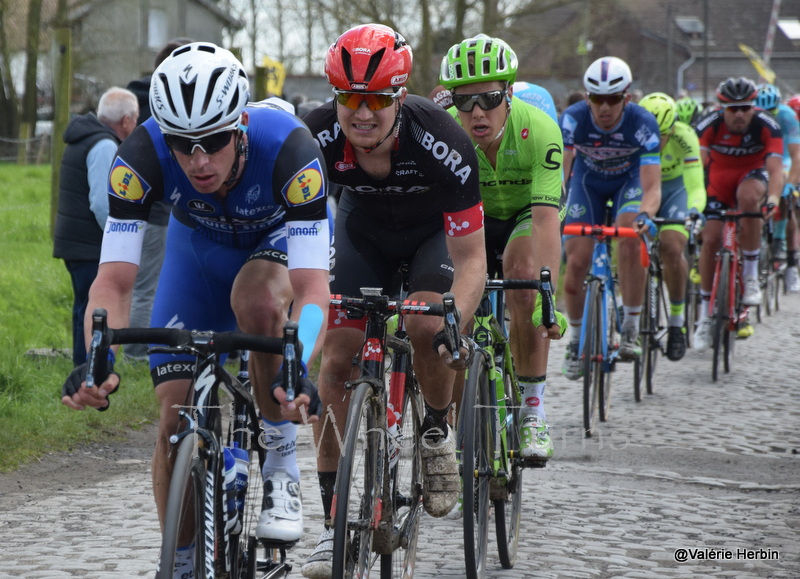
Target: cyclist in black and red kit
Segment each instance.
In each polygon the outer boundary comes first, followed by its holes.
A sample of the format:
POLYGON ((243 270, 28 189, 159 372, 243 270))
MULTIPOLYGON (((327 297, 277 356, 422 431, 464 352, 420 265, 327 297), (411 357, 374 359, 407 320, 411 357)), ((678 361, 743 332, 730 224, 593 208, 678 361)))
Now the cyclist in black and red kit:
MULTIPOLYGON (((322 148, 330 180, 343 188, 336 215, 331 270, 331 291, 356 296, 361 286, 380 287, 390 291, 392 279, 403 263, 408 265, 409 298, 439 303, 443 292, 452 291, 461 312, 462 328, 471 319, 482 295, 487 272, 478 163, 471 141, 450 114, 427 98, 408 95, 405 86, 411 70, 412 51, 401 35, 384 25, 368 24, 349 29, 329 48, 324 69, 335 94, 334 103, 321 106, 303 118, 322 148)), ((446 422, 456 370, 462 368, 468 352, 462 349, 462 362, 455 362, 441 341, 442 319, 420 316, 405 323, 415 349, 415 366, 427 407, 423 427, 424 508, 433 516, 445 516, 456 503, 461 483, 455 458, 454 433, 446 422)), ((329 320, 319 381, 319 393, 326 410, 334 413, 337 425, 344 425, 349 401, 343 385, 351 376, 353 358, 363 343, 364 321, 332 315, 329 320)), ((323 419, 315 430, 318 446, 318 473, 325 516, 329 517, 340 449, 333 428, 322 429, 323 419)), ((301 570, 307 578, 330 577, 334 531, 326 524, 318 545, 301 570)))

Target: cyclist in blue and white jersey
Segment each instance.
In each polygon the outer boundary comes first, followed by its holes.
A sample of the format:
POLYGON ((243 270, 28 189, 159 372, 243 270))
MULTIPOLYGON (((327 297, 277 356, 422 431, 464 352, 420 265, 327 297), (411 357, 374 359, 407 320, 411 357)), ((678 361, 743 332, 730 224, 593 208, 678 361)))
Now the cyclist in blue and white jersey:
MULTIPOLYGON (((91 287, 86 326, 90 334, 92 309, 106 308, 110 327, 127 327, 131 296, 152 203, 163 199, 172 203, 165 257, 153 309, 151 326, 221 331, 239 329, 247 333, 279 337, 288 317, 299 321, 304 363, 310 363, 321 348, 330 295, 328 279, 330 237, 326 203, 327 180, 325 164, 318 146, 305 125, 290 113, 271 106, 246 107, 249 95, 248 80, 240 62, 228 51, 213 44, 199 42, 176 48, 152 74, 150 93, 152 117, 137 129, 119 149, 109 175, 109 216, 105 230, 98 276, 91 287)), ((270 396, 270 386, 281 362, 280 357, 253 353, 248 364, 254 392, 265 426, 267 449, 285 448, 286 452, 268 452, 263 472, 265 502, 256 530, 257 537, 288 542, 301 538, 303 526, 295 448, 297 425, 290 421, 302 419, 299 406, 308 405, 315 393, 306 379, 294 403, 288 403, 281 387, 270 396)), ((161 414, 151 470, 159 519, 163 521, 174 454, 168 437, 179 430, 178 408, 185 403, 193 374, 192 357, 152 354, 149 361, 161 414)), ((80 387, 86 375, 86 367, 69 379, 61 402, 74 409, 108 406, 107 396, 119 386, 119 376, 113 373, 97 388, 80 387)), ((176 561, 176 576, 191 576, 191 545, 186 545, 186 560, 176 561)))
MULTIPOLYGON (((640 222, 655 235, 655 227, 651 219, 659 210, 661 198, 660 133, 655 117, 639 105, 630 102, 628 91, 632 80, 630 68, 622 59, 610 56, 600 58, 590 65, 584 76, 584 86, 587 92, 586 100, 572 105, 565 110, 560 121, 564 142, 564 171, 569 178, 566 223, 598 224, 603 222, 607 200, 612 200, 614 225, 632 227, 640 222)), ((594 242, 591 237, 569 237, 565 240, 566 272, 564 277, 565 301, 572 333, 562 370, 568 379, 577 380, 581 375, 578 345, 583 316, 585 289, 584 282, 590 265, 594 242)), ((639 317, 644 297, 644 270, 639 261, 639 240, 635 238, 619 239, 618 247, 619 277, 624 314, 619 353, 619 361, 632 361, 638 354, 639 317)))
POLYGON ((776 221, 774 238, 777 250, 776 254, 786 252, 787 268, 785 272, 785 282, 787 291, 793 293, 800 291, 800 277, 798 273, 796 225, 797 215, 792 221, 787 218, 789 203, 797 202, 798 187, 800 183, 800 124, 794 110, 786 104, 782 104, 780 90, 772 84, 760 84, 758 90, 755 105, 773 115, 780 126, 784 145, 783 158, 783 168, 785 180, 780 206, 781 219, 776 221))
POLYGON ((558 111, 554 99, 547 89, 539 85, 523 81, 515 81, 512 86, 513 94, 522 100, 544 111, 558 124, 558 111))

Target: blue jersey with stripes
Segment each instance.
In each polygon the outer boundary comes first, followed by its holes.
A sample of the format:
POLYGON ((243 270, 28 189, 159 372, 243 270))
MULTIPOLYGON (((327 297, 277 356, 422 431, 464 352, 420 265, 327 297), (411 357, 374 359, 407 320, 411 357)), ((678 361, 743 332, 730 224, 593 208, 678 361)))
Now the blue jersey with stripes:
POLYGON ((783 152, 783 165, 785 172, 791 168, 792 162, 791 156, 789 152, 789 144, 800 144, 800 122, 792 108, 784 104, 780 104, 775 115, 776 119, 780 125, 784 145, 783 152))

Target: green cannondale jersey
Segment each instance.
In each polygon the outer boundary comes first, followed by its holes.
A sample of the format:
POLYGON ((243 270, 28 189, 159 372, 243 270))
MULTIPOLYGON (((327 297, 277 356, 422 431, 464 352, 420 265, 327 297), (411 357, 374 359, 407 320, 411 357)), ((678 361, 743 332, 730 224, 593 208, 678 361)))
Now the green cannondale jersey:
POLYGON ((703 167, 701 162, 698 136, 692 127, 680 121, 675 121, 673 132, 660 152, 661 161, 662 181, 669 181, 683 176, 684 185, 687 191, 688 207, 701 211, 705 208, 706 196, 703 167))
MULTIPOLYGON (((527 207, 539 205, 556 206, 562 219, 565 208, 562 192, 563 141, 560 129, 548 114, 516 97, 512 97, 512 109, 498 150, 495 169, 481 149, 476 146, 480 170, 480 187, 486 216, 502 220, 511 219, 527 207)), ((449 110, 458 121, 458 110, 451 106, 449 110)))

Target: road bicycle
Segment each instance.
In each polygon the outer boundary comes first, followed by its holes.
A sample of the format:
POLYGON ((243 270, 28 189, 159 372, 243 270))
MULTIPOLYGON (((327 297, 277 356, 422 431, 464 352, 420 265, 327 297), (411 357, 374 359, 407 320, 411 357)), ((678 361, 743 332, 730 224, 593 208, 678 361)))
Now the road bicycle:
POLYGON ((762 230, 761 247, 759 262, 759 281, 762 291, 762 302, 756 309, 757 321, 762 322, 762 309, 768 317, 779 310, 781 286, 785 287, 784 276, 786 268, 786 260, 777 258, 774 253, 774 222, 771 218, 764 222, 762 230))
MULTIPOLYGON (((660 255, 660 240, 658 235, 651 240, 647 235, 642 235, 643 245, 643 261, 646 265, 644 301, 640 318, 640 327, 639 331, 641 348, 641 354, 634 361, 634 392, 636 403, 642 400, 642 385, 644 381, 647 394, 652 395, 654 391, 654 378, 659 354, 665 354, 667 329, 667 318, 669 310, 666 295, 664 291, 663 270, 660 255)), ((655 217, 651 220, 658 226, 671 225, 686 225, 686 220, 655 217)))
POLYGON ((738 240, 739 220, 743 218, 764 218, 761 212, 744 212, 734 209, 722 209, 720 210, 707 210, 707 214, 718 217, 723 223, 721 239, 723 244, 716 256, 712 290, 709 307, 709 313, 712 317, 712 342, 713 346, 712 381, 718 381, 720 365, 727 374, 732 364, 735 341, 738 330, 747 320, 749 309, 742 301, 743 284, 742 261, 738 240))
POLYGON ((381 579, 410 579, 413 575, 422 507, 423 487, 420 431, 424 414, 423 399, 413 368, 413 349, 405 329, 404 317, 410 315, 443 315, 450 352, 458 342, 458 317, 452 293, 445 293, 441 304, 391 299, 378 288, 361 288, 361 297, 331 296, 331 309, 345 312, 350 319, 366 318, 365 340, 357 359, 359 378, 345 383, 350 399, 331 512, 334 538, 332 567, 334 579, 366 578, 378 559, 381 579), (388 320, 396 315, 396 328, 392 334, 387 330, 388 320), (387 359, 391 369, 387 380, 387 359))
POLYGON ((237 332, 194 331, 172 328, 107 328, 106 310, 98 309, 93 312, 87 387, 101 382, 108 373, 105 362, 111 344, 150 344, 150 353, 189 354, 195 357, 192 382, 186 404, 178 412, 182 419, 183 429, 170 437, 175 459, 165 512, 160 557, 155 579, 173 579, 176 554, 179 548, 194 544, 194 579, 212 579, 216 577, 235 579, 278 579, 288 575, 292 567, 287 561, 286 550, 295 544, 262 540, 255 537, 255 529, 261 509, 261 471, 266 453, 261 425, 246 373, 241 366, 236 377, 224 367, 224 354, 239 350, 284 355, 284 383, 290 396, 298 382, 298 361, 302 353, 302 344, 298 341, 296 321, 286 323, 283 338, 258 336, 237 332), (232 448, 235 444, 246 453, 249 466, 249 484, 235 493, 236 513, 227 511, 231 496, 223 478, 224 448, 232 448), (239 524, 232 528, 229 523, 237 519, 239 524))
POLYGON ((564 235, 592 236, 595 240, 591 267, 586 280, 586 292, 578 352, 583 365, 583 415, 585 437, 591 437, 595 430, 597 418, 601 421, 607 421, 610 409, 611 376, 618 358, 619 344, 617 338, 620 332, 621 322, 616 291, 617 276, 611 260, 611 237, 638 237, 637 231, 630 227, 622 227, 598 225, 570 224, 564 227, 564 235))
POLYGON ((520 456, 519 416, 521 395, 512 357, 505 321, 503 290, 538 290, 541 296, 543 325, 549 327, 556 323, 550 270, 543 267, 539 280, 487 280, 484 295, 474 316, 471 337, 475 344, 475 354, 468 370, 461 401, 458 424, 463 487, 463 520, 466 575, 468 579, 479 579, 485 575, 488 544, 490 510, 494 508, 495 526, 501 567, 511 569, 516 562, 522 506, 523 467, 544 467, 547 461, 524 459, 520 456))

